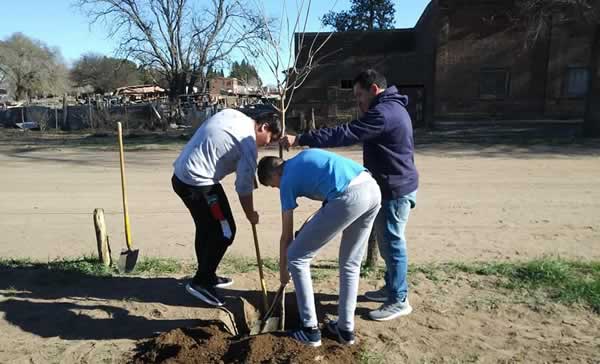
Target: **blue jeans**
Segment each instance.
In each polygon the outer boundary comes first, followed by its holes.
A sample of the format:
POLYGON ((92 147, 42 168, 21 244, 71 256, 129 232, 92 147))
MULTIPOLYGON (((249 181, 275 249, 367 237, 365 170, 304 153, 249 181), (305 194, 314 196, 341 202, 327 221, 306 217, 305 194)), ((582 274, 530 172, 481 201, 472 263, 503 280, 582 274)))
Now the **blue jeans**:
POLYGON ((408 291, 407 276, 408 263, 405 230, 411 208, 415 207, 417 190, 394 200, 382 200, 382 206, 376 218, 374 225, 379 247, 380 253, 386 264, 385 281, 387 289, 389 303, 403 302, 407 295, 408 291))

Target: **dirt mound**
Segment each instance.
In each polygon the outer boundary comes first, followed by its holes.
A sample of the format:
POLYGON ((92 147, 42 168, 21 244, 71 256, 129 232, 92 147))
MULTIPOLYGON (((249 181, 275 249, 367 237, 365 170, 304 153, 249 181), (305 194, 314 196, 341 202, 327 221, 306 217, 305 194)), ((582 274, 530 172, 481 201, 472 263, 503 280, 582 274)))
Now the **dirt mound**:
POLYGON ((138 354, 133 358, 132 363, 139 364, 151 362, 156 363, 237 363, 251 364, 268 363, 318 363, 345 364, 356 362, 359 351, 359 347, 345 347, 330 339, 323 337, 323 345, 318 348, 312 348, 299 343, 281 334, 265 334, 249 337, 232 336, 223 323, 216 321, 207 321, 201 323, 199 327, 176 329, 166 332, 138 347, 138 354))

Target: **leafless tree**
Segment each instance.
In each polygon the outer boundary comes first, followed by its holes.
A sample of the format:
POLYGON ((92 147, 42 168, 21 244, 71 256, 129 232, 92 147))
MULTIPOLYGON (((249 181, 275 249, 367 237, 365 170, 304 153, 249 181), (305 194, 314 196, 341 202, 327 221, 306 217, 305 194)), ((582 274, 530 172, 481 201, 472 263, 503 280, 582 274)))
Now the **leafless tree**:
POLYGON ((284 134, 285 132, 286 114, 291 104, 295 91, 301 88, 311 72, 326 55, 321 54, 322 49, 334 33, 326 33, 320 38, 319 33, 307 36, 306 31, 312 4, 312 0, 299 0, 294 2, 296 14, 291 18, 288 12, 288 0, 283 0, 281 17, 276 21, 268 16, 263 2, 255 1, 255 5, 262 16, 262 22, 265 26, 265 37, 258 42, 244 42, 244 49, 266 67, 275 79, 277 93, 279 100, 276 108, 280 113, 284 134))
POLYGON ((594 33, 590 49, 588 89, 584 120, 584 131, 586 136, 600 136, 600 110, 594 110, 594 100, 600 99, 600 86, 598 78, 600 55, 600 1, 596 0, 517 0, 517 7, 516 20, 526 25, 526 47, 536 43, 549 34, 552 24, 585 23, 594 27, 594 33))
POLYGON ((103 22, 109 26, 109 35, 120 40, 118 52, 122 56, 132 59, 144 67, 160 71, 161 75, 169 84, 169 95, 172 100, 197 84, 203 91, 206 86, 206 75, 208 68, 225 61, 243 41, 251 41, 260 37, 264 27, 260 17, 240 0, 212 0, 208 1, 174 0, 77 0, 77 4, 85 10, 92 23, 103 22))
POLYGON ((559 24, 571 22, 581 22, 589 24, 597 24, 600 15, 597 1, 593 0, 517 0, 516 5, 516 14, 517 20, 526 25, 526 30, 527 34, 526 41, 528 45, 536 42, 546 35, 553 21, 559 24))

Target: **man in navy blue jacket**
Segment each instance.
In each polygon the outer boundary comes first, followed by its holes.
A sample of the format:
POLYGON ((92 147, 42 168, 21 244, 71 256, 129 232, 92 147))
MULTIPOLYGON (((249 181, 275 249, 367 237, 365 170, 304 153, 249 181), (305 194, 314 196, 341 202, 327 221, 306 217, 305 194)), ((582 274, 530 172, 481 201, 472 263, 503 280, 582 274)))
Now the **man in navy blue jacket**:
POLYGON ((386 78, 375 70, 369 69, 360 73, 354 80, 354 91, 362 116, 356 120, 336 127, 319 129, 295 136, 288 135, 282 138, 281 143, 286 148, 297 145, 320 148, 339 147, 362 143, 364 164, 379 184, 382 195, 382 207, 375 221, 375 229, 378 239, 380 252, 386 264, 385 285, 379 290, 365 293, 365 297, 370 300, 384 303, 380 308, 369 313, 371 319, 379 321, 389 320, 412 313, 412 309, 408 300, 407 269, 408 265, 405 232, 410 210, 415 207, 419 176, 414 161, 414 149, 412 123, 406 108, 408 101, 407 96, 400 95, 395 85, 388 88, 386 78))

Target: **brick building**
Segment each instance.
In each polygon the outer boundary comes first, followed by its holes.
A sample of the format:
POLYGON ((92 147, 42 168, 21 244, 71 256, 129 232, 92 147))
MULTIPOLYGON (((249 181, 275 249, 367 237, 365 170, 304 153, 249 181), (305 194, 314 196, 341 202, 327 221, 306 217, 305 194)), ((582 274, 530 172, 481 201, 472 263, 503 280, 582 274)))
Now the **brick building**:
MULTIPOLYGON (((352 94, 352 80, 358 70, 372 66, 385 74, 389 84, 393 84, 410 97, 409 111, 417 128, 435 120, 499 119, 582 118, 585 110, 585 98, 588 90, 590 54, 594 37, 594 27, 580 23, 567 23, 554 21, 539 41, 525 48, 526 33, 523 24, 516 23, 510 14, 514 7, 514 0, 432 0, 414 28, 364 32, 340 32, 333 35, 322 51, 323 58, 294 98, 292 116, 307 118, 314 109, 317 125, 353 119, 357 111, 352 94)), ((315 36, 325 39, 326 34, 305 33, 305 44, 309 44, 315 36)), ((301 34, 296 34, 297 49, 301 34)))

